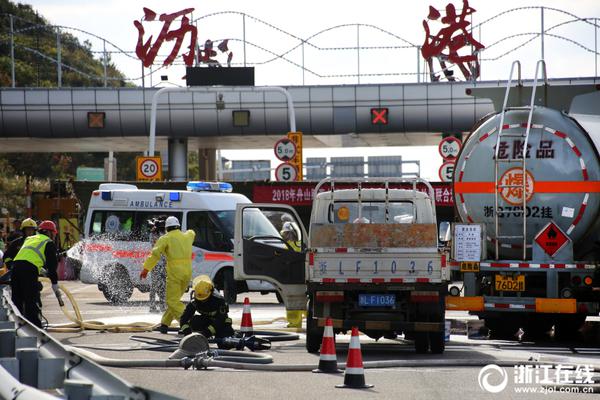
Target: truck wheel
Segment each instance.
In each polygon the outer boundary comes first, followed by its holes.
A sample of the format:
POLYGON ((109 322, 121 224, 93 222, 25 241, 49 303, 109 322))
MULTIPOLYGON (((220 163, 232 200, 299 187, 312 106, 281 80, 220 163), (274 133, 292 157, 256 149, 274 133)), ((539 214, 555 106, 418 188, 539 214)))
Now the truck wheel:
POLYGON ((306 348, 309 353, 317 353, 319 352, 324 332, 323 328, 318 327, 317 322, 313 317, 312 306, 312 302, 309 301, 308 306, 307 316, 306 331, 306 348))
POLYGON ((233 276, 233 270, 229 268, 222 272, 223 286, 223 293, 225 300, 228 304, 232 304, 236 303, 237 295, 237 285, 235 280, 233 276))
POLYGON ((133 285, 126 270, 124 268, 117 265, 112 265, 107 267, 107 271, 102 275, 100 284, 99 285, 105 298, 113 304, 121 304, 126 302, 131 296, 133 292, 133 285))
POLYGON ((544 340, 549 338, 548 333, 552 327, 552 321, 544 316, 532 314, 525 324, 525 336, 527 340, 544 340))
POLYGON ((429 340, 427 332, 414 332, 414 342, 415 350, 417 354, 423 354, 427 353, 429 346, 429 340))
POLYGON ((519 321, 511 318, 507 316, 505 319, 497 318, 485 318, 485 326, 490 329, 490 338, 497 339, 515 340, 516 338, 515 334, 516 334, 519 328, 519 321))
POLYGON ((570 316, 562 316, 558 317, 555 321, 554 328, 554 335, 555 339, 563 341, 574 340, 578 338, 580 334, 579 330, 585 321, 586 317, 585 315, 572 315, 570 316))
POLYGON ((431 352, 433 354, 443 354, 445 349, 445 332, 431 332, 429 333, 429 337, 431 352))

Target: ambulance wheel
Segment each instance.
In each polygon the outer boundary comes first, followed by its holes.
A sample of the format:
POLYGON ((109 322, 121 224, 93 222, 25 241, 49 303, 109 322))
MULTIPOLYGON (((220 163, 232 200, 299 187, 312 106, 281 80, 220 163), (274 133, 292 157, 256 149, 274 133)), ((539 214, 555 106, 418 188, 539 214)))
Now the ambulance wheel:
POLYGON ((319 352, 324 332, 324 329, 319 327, 316 319, 313 319, 312 305, 310 301, 309 301, 307 309, 306 330, 306 348, 309 353, 317 353, 319 352))
POLYGON ((427 332, 414 332, 414 342, 415 352, 418 354, 426 354, 429 348, 429 340, 427 332))
POLYGON ((133 285, 126 270, 122 266, 114 265, 109 265, 102 277, 100 286, 103 294, 106 299, 113 304, 121 304, 126 302, 131 296, 133 292, 133 285))
POLYGON ((236 303, 237 295, 237 285, 233 275, 233 270, 230 268, 223 270, 222 274, 223 286, 223 295, 225 300, 228 304, 232 304, 236 303))

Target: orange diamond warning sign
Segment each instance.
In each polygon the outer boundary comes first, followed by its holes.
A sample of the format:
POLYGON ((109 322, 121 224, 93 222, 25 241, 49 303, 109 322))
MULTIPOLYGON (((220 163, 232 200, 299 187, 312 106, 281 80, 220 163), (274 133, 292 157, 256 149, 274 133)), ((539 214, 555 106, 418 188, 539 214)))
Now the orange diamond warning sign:
POLYGON ((534 239, 537 244, 550 256, 552 257, 570 241, 569 237, 553 222, 551 221, 538 233, 534 239))

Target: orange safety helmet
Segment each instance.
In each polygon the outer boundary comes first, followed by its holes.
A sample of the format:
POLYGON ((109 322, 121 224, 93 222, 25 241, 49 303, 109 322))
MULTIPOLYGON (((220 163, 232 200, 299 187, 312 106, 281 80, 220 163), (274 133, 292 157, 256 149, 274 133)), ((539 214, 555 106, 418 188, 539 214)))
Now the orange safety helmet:
POLYGON ((41 222, 38 227, 38 230, 44 230, 52 232, 56 234, 57 233, 57 229, 55 224, 54 222, 49 220, 44 220, 46 221, 41 222))

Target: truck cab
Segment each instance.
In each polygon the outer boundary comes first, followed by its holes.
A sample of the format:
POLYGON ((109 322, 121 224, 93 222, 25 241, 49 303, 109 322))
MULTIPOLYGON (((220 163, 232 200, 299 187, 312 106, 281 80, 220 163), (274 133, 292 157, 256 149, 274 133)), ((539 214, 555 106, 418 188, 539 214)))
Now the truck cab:
POLYGON ((417 352, 441 353, 444 349, 444 322, 448 272, 445 267, 445 257, 438 247, 437 225, 431 185, 422 179, 384 178, 348 179, 339 180, 325 179, 316 186, 308 233, 292 207, 263 204, 237 205, 234 246, 234 272, 236 279, 263 279, 272 283, 280 293, 288 309, 307 310, 307 350, 312 353, 319 350, 326 318, 332 318, 335 332, 345 332, 356 326, 364 333, 373 338, 394 338, 403 333, 406 338, 414 339, 417 352), (280 234, 283 224, 291 221, 299 243, 296 249, 284 240, 280 234))

